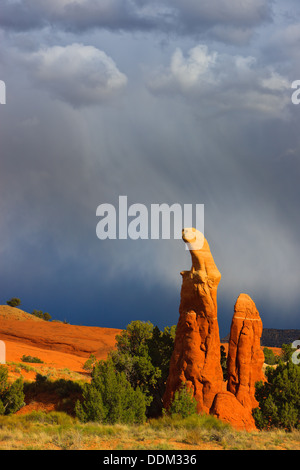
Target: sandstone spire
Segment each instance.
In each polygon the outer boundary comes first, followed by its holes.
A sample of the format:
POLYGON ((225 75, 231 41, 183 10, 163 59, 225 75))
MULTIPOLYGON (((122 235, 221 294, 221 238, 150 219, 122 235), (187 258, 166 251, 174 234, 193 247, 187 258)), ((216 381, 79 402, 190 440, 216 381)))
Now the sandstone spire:
POLYGON ((170 364, 170 370, 164 398, 164 407, 168 408, 175 392, 183 382, 190 388, 197 402, 199 412, 209 412, 216 394, 222 390, 223 375, 220 363, 220 347, 219 330, 217 318, 217 288, 220 281, 221 275, 216 266, 207 241, 199 231, 190 228, 183 230, 183 239, 188 245, 192 260, 191 270, 181 272, 182 278, 181 298, 179 310, 180 315, 177 327, 174 349, 170 364))
POLYGON ((240 403, 245 407, 252 409, 258 405, 254 395, 255 393, 255 382, 263 380, 263 373, 262 368, 264 361, 264 355, 260 343, 263 327, 262 321, 253 301, 247 294, 240 294, 235 305, 230 334, 227 365, 228 382, 227 389, 234 394, 240 403))
POLYGON ((227 376, 228 374, 227 392, 222 392, 217 394, 210 412, 220 419, 229 422, 237 429, 252 430, 256 429, 254 419, 252 415, 252 409, 258 406, 255 396, 255 382, 264 379, 262 368, 264 361, 264 355, 260 346, 260 342, 263 326, 260 316, 252 299, 247 294, 240 294, 236 302, 231 327, 227 363, 227 376))
POLYGON ((164 397, 164 406, 167 410, 172 401, 175 391, 179 389, 182 383, 186 383, 197 402, 198 412, 211 413, 220 419, 228 422, 238 429, 254 430, 255 426, 252 410, 257 404, 255 397, 255 382, 264 379, 262 369, 264 357, 260 344, 260 340, 262 332, 262 321, 253 301, 247 294, 241 294, 236 301, 231 327, 227 365, 228 380, 227 391, 222 391, 223 377, 220 361, 220 343, 217 316, 217 290, 221 277, 213 258, 208 244, 203 235, 194 229, 183 229, 183 239, 189 248, 192 260, 192 266, 190 270, 181 272, 182 277, 181 298, 179 310, 180 314, 177 327, 173 354, 170 363, 170 369, 164 397))

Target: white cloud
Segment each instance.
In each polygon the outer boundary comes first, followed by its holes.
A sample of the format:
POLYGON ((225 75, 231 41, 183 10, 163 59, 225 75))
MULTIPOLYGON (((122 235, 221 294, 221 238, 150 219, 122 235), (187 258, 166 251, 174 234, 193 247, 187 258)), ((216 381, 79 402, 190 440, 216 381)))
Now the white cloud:
POLYGON ((114 61, 104 52, 93 46, 87 46, 75 43, 64 47, 60 46, 55 46, 39 50, 28 55, 25 61, 30 67, 30 73, 37 84, 41 87, 45 88, 55 97, 70 104, 75 107, 97 105, 115 97, 127 84, 127 77, 119 71, 114 61))
POLYGON ((266 89, 277 91, 279 91, 286 90, 291 88, 290 82, 275 71, 271 70, 270 76, 261 80, 261 82, 262 86, 266 89))
POLYGON ((191 105, 196 105, 199 112, 199 105, 203 105, 201 109, 203 113, 213 113, 241 109, 239 110, 257 111, 263 114, 276 116, 282 113, 290 103, 290 85, 289 80, 278 73, 270 66, 261 66, 255 57, 238 55, 232 56, 227 54, 211 51, 204 45, 199 45, 189 50, 185 56, 181 49, 177 48, 170 59, 170 65, 153 73, 148 80, 148 87, 153 93, 178 95, 188 100, 191 105))
POLYGON ((150 87, 153 91, 192 93, 196 90, 201 91, 205 85, 213 85, 215 81, 213 73, 213 68, 216 62, 218 54, 216 52, 209 54, 207 46, 203 45, 199 45, 189 50, 187 57, 184 57, 182 50, 178 47, 173 54, 170 61, 170 66, 166 69, 155 72, 148 83, 150 87))
POLYGON ((217 57, 217 53, 209 54, 206 46, 199 45, 191 49, 187 59, 185 59, 181 50, 182 49, 177 48, 171 59, 170 71, 175 80, 181 85, 184 90, 199 85, 203 76, 206 82, 213 82, 212 68, 215 63, 217 57))

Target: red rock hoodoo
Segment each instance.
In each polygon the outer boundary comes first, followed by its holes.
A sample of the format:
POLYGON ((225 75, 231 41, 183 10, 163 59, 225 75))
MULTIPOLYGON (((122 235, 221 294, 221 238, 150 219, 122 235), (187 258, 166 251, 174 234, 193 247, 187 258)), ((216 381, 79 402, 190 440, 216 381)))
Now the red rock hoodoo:
POLYGON ((244 407, 251 409, 259 405, 255 398, 255 382, 262 380, 264 379, 262 368, 264 361, 264 355, 260 345, 260 341, 263 329, 263 324, 254 302, 247 294, 240 294, 235 305, 230 334, 227 365, 228 382, 227 389, 235 395, 238 400, 244 407))
POLYGON ((221 275, 216 266, 207 241, 202 237, 202 243, 198 242, 202 235, 198 232, 199 237, 195 237, 195 229, 183 229, 183 240, 188 244, 192 259, 192 265, 191 270, 181 272, 182 277, 181 300, 179 310, 180 315, 177 327, 174 349, 170 364, 170 370, 164 397, 164 407, 168 408, 173 398, 175 391, 179 389, 182 383, 186 383, 196 399, 198 412, 209 412, 216 394, 222 390, 223 375, 220 363, 220 345, 219 330, 217 318, 217 288, 220 281, 221 275), (191 242, 194 237, 195 241, 191 242))
POLYGON ((252 409, 259 405, 255 398, 255 382, 264 379, 262 368, 264 361, 264 355, 260 345, 260 340, 263 328, 262 322, 260 316, 252 299, 247 294, 240 294, 236 302, 231 327, 227 363, 227 376, 228 374, 227 392, 217 394, 212 408, 211 413, 221 419, 230 423, 237 429, 244 429, 248 431, 256 429, 255 424, 252 414, 252 409))
POLYGON ((223 375, 220 363, 220 345, 219 330, 217 318, 217 288, 220 281, 221 275, 216 266, 206 239, 195 229, 183 229, 183 239, 188 245, 192 259, 192 265, 191 270, 181 272, 182 277, 181 298, 175 341, 164 398, 164 406, 167 410, 173 399, 175 392, 181 387, 182 383, 186 383, 196 400, 198 412, 210 413, 223 420, 232 424, 235 428, 249 430, 255 429, 255 423, 252 414, 252 409, 258 405, 255 399, 255 382, 263 379, 262 367, 264 362, 264 355, 261 349, 260 342, 263 326, 260 316, 252 299, 247 294, 241 294, 236 301, 231 327, 227 364, 228 381, 227 386, 227 391, 223 392, 223 375))

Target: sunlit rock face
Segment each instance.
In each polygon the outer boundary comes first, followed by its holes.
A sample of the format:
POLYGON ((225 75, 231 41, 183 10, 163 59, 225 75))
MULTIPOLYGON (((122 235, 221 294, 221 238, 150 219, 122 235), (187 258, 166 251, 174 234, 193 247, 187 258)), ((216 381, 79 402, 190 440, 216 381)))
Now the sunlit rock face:
POLYGON ((238 400, 242 405, 251 409, 258 406, 255 396, 255 383, 264 379, 262 368, 264 361, 264 355, 260 345, 260 341, 263 329, 263 325, 259 313, 253 300, 247 294, 240 294, 235 305, 230 334, 227 364, 228 383, 227 390, 235 395, 238 400))
POLYGON ((182 383, 186 383, 197 401, 198 412, 209 412, 216 394, 222 390, 223 375, 220 363, 220 345, 219 330, 217 318, 217 288, 220 281, 221 275, 215 263, 207 241, 200 232, 191 228, 183 230, 183 240, 188 246, 192 260, 192 266, 190 270, 181 272, 182 277, 181 298, 179 310, 180 315, 177 326, 174 350, 171 360, 169 373, 164 400, 164 405, 167 409, 173 398, 175 391, 179 389, 182 383))
POLYGON ((181 296, 174 348, 170 364, 170 368, 164 398, 164 407, 168 409, 174 397, 175 392, 185 383, 197 402, 197 409, 199 413, 209 413, 224 421, 231 423, 237 429, 254 430, 255 424, 251 410, 257 406, 255 396, 255 382, 264 379, 262 368, 264 361, 264 355, 261 348, 260 342, 263 326, 260 316, 252 299, 247 294, 240 294, 236 302, 231 327, 227 363, 227 370, 228 380, 226 388, 220 363, 220 342, 217 315, 217 289, 221 279, 221 275, 215 263, 208 243, 202 234, 193 228, 188 228, 183 230, 182 238, 190 252, 192 263, 191 270, 181 272, 182 278, 181 296))

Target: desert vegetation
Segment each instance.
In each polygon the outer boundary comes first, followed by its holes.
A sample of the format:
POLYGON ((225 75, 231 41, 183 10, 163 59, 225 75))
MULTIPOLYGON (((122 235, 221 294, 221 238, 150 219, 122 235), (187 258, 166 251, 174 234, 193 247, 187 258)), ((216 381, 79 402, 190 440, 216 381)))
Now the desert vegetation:
MULTIPOLYGON (((265 350, 266 363, 268 358, 271 364, 266 370, 266 382, 256 383, 256 395, 259 405, 253 412, 258 431, 248 432, 234 430, 231 426, 211 416, 197 415, 195 401, 184 385, 176 394, 168 411, 163 409, 163 398, 170 360, 174 345, 175 327, 166 328, 162 331, 148 322, 133 321, 117 337, 116 347, 105 360, 98 361, 93 354, 89 357, 84 366, 87 376, 86 380, 56 378, 37 372, 34 382, 23 382, 22 378, 9 383, 7 365, 0 366, 0 449, 216 449, 299 449, 300 427, 299 423, 300 403, 300 366, 291 362, 292 347, 285 344, 281 357, 275 358, 265 350), (44 412, 22 413, 25 397, 33 399, 39 395, 56 397, 56 411, 44 412)), ((226 353, 222 347, 221 361, 224 379, 226 381, 226 353)))
POLYGON ((43 363, 43 362, 40 358, 33 356, 27 355, 23 355, 21 359, 22 362, 33 363, 43 363))
POLYGON ((50 321, 52 317, 51 316, 48 312, 44 312, 40 310, 34 309, 32 313, 32 315, 36 316, 37 317, 46 321, 50 321))
POLYGON ((18 298, 14 297, 12 298, 6 302, 7 305, 15 308, 21 305, 21 300, 18 298))
POLYGON ((8 378, 8 371, 6 367, 2 366, 0 368, 0 415, 6 415, 11 414, 19 410, 23 406, 24 402, 23 382, 22 379, 18 379, 12 383, 9 383, 8 378))
MULTIPOLYGON (((34 309, 31 314, 36 317, 42 319, 46 321, 50 321, 52 318, 52 317, 48 312, 44 312, 41 310, 34 309)), ((18 308, 16 307, 20 307, 21 303, 21 301, 19 298, 15 297, 14 297, 7 301, 6 300, 6 304, 11 307, 18 308)))
POLYGON ((253 432, 235 431, 231 427, 210 416, 193 415, 186 418, 164 416, 160 418, 152 419, 143 424, 105 424, 93 422, 84 423, 64 412, 35 412, 25 415, 18 415, 0 416, 0 450, 112 450, 234 450, 295 450, 299 448, 300 431, 286 432, 280 429, 269 431, 253 432))

